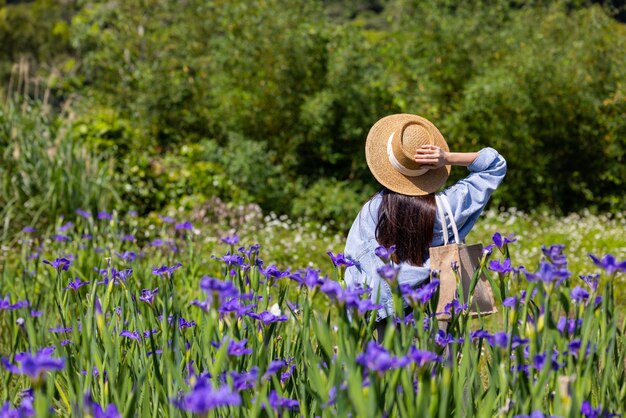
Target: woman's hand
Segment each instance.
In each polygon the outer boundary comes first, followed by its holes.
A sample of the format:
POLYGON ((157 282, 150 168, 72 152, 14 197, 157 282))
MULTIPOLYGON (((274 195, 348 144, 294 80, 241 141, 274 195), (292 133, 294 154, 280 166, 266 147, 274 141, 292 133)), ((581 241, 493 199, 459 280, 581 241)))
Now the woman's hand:
POLYGON ((447 152, 440 148, 434 145, 424 145, 416 150, 416 153, 414 157, 415 161, 420 164, 422 168, 429 169, 434 169, 439 168, 447 164, 447 152))

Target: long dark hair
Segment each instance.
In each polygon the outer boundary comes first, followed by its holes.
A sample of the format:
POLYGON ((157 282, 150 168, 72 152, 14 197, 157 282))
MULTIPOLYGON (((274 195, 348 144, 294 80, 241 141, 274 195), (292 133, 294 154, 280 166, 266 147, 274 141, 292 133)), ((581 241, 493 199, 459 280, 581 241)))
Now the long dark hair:
POLYGON ((436 217, 436 203, 434 193, 422 196, 410 196, 401 194, 385 189, 382 193, 382 202, 380 206, 378 221, 376 229, 376 238, 379 244, 388 248, 396 244, 396 250, 392 257, 394 263, 407 262, 416 266, 422 266, 427 257, 428 250, 434 234, 434 224, 436 217))

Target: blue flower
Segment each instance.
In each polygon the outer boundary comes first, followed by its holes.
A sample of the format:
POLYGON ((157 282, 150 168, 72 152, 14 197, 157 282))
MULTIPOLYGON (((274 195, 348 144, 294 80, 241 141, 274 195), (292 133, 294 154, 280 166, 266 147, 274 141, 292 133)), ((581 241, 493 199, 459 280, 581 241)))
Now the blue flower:
POLYGON ((554 283, 559 284, 571 276, 570 272, 564 269, 558 268, 556 265, 543 261, 540 264, 539 270, 533 274, 526 271, 525 272, 528 281, 536 281, 540 280, 547 284, 554 283))
POLYGON ((73 290, 74 292, 78 291, 79 288, 85 285, 90 284, 90 282, 85 282, 81 281, 77 276, 74 280, 69 282, 67 287, 65 287, 65 290, 73 290))
POLYGON ((333 264, 338 267, 350 267, 355 265, 355 262, 345 257, 345 255, 341 253, 337 253, 336 255, 333 255, 333 253, 329 251, 327 253, 330 257, 333 264))
POLYGON ((511 260, 507 257, 502 263, 498 260, 493 260, 489 262, 489 267, 488 265, 489 270, 491 270, 497 272, 501 274, 505 274, 513 271, 511 264, 511 260))
POLYGON ((376 270, 377 272, 380 276, 388 281, 393 281, 397 276, 400 270, 400 267, 397 267, 390 264, 386 264, 376 270))
POLYGON ((191 222, 187 221, 184 222, 175 224, 175 230, 184 231, 184 230, 188 231, 192 231, 193 230, 193 226, 191 222))
POLYGON ((590 275, 583 276, 583 275, 579 276, 589 287, 592 292, 598 291, 597 290, 599 283, 599 279, 600 275, 598 274, 588 274, 590 275))
POLYGON ((310 289, 317 287, 323 284, 324 280, 320 279, 319 276, 320 271, 312 268, 308 268, 305 270, 301 270, 297 271, 289 276, 289 278, 299 283, 300 283, 300 287, 305 286, 310 289))
POLYGON ((162 267, 157 267, 152 270, 152 274, 159 276, 165 275, 170 276, 171 276, 174 271, 182 266, 181 262, 176 264, 176 265, 169 267, 165 265, 161 266, 162 267))
POLYGON ((158 292, 158 287, 153 290, 147 289, 142 289, 141 294, 138 299, 150 305, 153 303, 154 296, 155 297, 158 292))
POLYGON ((44 374, 50 371, 57 371, 62 370, 65 366, 65 361, 60 358, 55 358, 50 355, 54 351, 54 347, 47 347, 34 354, 26 353, 19 353, 15 355, 15 361, 21 364, 18 366, 10 363, 7 358, 2 358, 2 362, 5 368, 10 372, 14 374, 20 374, 29 376, 33 381, 41 381, 44 374))
POLYGON ((589 299, 589 292, 585 289, 579 286, 576 286, 575 288, 571 290, 571 295, 570 293, 571 298, 575 303, 579 303, 584 302, 589 299))
POLYGON ((391 247, 387 248, 383 246, 378 246, 375 250, 375 255, 382 259, 386 262, 390 259, 391 255, 395 252, 397 246, 393 245, 391 247))
POLYGON ((70 259, 63 257, 59 258, 56 258, 54 261, 44 260, 43 261, 44 264, 47 264, 58 270, 62 270, 67 271, 72 263, 70 259))
POLYGON ((545 245, 542 245, 542 251, 544 255, 549 261, 555 265, 560 268, 566 268, 567 264, 566 257, 563 252, 565 245, 561 244, 554 244, 549 247, 545 247, 545 245))
POLYGON ((80 209, 76 209, 75 212, 78 215, 86 219, 88 219, 92 217, 92 216, 91 212, 80 209))
POLYGON ((100 220, 112 220, 112 215, 104 211, 99 211, 97 215, 97 218, 100 220))
POLYGON ((225 386, 217 389, 213 389, 204 380, 200 380, 193 390, 179 400, 174 402, 177 407, 186 411, 196 414, 204 414, 215 408, 226 406, 237 406, 241 404, 241 399, 238 393, 225 386))
POLYGON ((494 245, 498 247, 500 249, 502 249, 504 245, 515 242, 518 240, 514 238, 514 234, 512 232, 508 237, 504 237, 498 232, 496 232, 493 236, 492 238, 494 245))
POLYGON ((590 253, 589 256, 595 264, 605 270, 607 274, 611 275, 617 272, 626 272, 626 261, 617 262, 614 256, 610 254, 605 255, 602 259, 598 259, 597 257, 590 253))
POLYGON ((277 322, 283 322, 287 320, 287 318, 285 315, 277 316, 268 311, 265 311, 260 313, 248 313, 248 316, 253 318, 261 322, 266 325, 277 322))
POLYGON ((272 390, 268 396, 268 400, 271 407, 279 411, 283 409, 286 409, 295 411, 299 410, 299 401, 285 398, 278 396, 275 390, 272 390))
POLYGON ((236 245, 238 242, 239 244, 240 239, 235 233, 234 235, 221 238, 221 241, 229 245, 236 245))
POLYGON ((252 354, 252 350, 246 347, 247 339, 244 339, 240 341, 231 340, 229 341, 228 350, 228 356, 240 356, 250 354, 252 354))
POLYGON ((413 289, 409 286, 401 285, 401 290, 405 299, 411 303, 416 304, 418 303, 425 304, 430 301, 436 292, 439 286, 440 282, 438 279, 434 279, 424 285, 417 288, 418 289, 413 289))

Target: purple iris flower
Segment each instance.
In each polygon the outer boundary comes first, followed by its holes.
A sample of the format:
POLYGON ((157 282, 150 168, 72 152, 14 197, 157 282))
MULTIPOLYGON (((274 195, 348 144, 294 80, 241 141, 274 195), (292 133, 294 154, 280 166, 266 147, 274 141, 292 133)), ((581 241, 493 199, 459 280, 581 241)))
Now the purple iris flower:
POLYGON ((75 212, 78 215, 86 219, 88 219, 92 217, 92 213, 91 212, 80 209, 76 209, 75 212))
POLYGON ((63 257, 59 258, 56 258, 54 261, 44 260, 43 261, 44 264, 47 264, 58 270, 62 270, 67 271, 72 263, 70 259, 63 257))
POLYGON ((341 299, 343 292, 343 287, 339 283, 332 280, 328 279, 321 285, 320 290, 330 298, 337 301, 341 299))
POLYGON ((125 251, 125 252, 121 254, 116 252, 116 255, 122 259, 126 261, 132 262, 137 258, 137 254, 135 252, 131 251, 125 251))
POLYGON ((299 410, 299 401, 281 397, 277 394, 275 390, 272 390, 268 396, 268 401, 271 407, 277 410, 281 410, 284 409, 296 411, 299 410))
MULTIPOLYGON (((59 326, 51 328, 48 328, 48 332, 57 333, 68 333, 72 332, 73 328, 71 327, 64 327, 61 325, 59 325, 59 326)), ((79 331, 81 328, 79 324, 79 326, 79 331)))
POLYGON ((290 273, 289 270, 283 271, 279 270, 276 265, 271 265, 266 269, 260 268, 260 270, 261 274, 262 274, 269 279, 269 278, 273 278, 277 279, 289 276, 290 273))
POLYGON ((187 231, 191 231, 193 230, 193 226, 191 222, 187 221, 184 222, 175 224, 175 229, 178 230, 182 231, 186 230, 187 231))
POLYGON ((606 271, 608 275, 612 275, 617 272, 626 272, 626 260, 619 262, 618 263, 614 256, 610 254, 606 254, 602 259, 598 259, 597 257, 590 253, 589 256, 593 261, 596 265, 600 267, 606 271))
POLYGON ((564 269, 567 267, 567 260, 565 255, 563 252, 565 245, 561 244, 553 244, 548 247, 542 246, 542 251, 545 257, 552 263, 559 268, 564 269))
POLYGON ((220 388, 214 389, 204 380, 200 380, 190 392, 181 399, 174 402, 177 407, 186 411, 196 414, 205 414, 213 409, 226 406, 237 406, 241 404, 241 399, 238 393, 225 386, 220 388))
POLYGON ((139 340, 140 340, 140 336, 138 332, 136 331, 132 331, 124 330, 118 335, 132 339, 139 340))
POLYGON ((246 347, 247 339, 244 339, 238 342, 230 339, 228 347, 228 356, 240 356, 245 355, 252 354, 252 350, 246 347))
POLYGON ((409 350, 407 357, 415 363, 418 367, 422 367, 428 363, 441 361, 441 357, 435 353, 425 350, 421 350, 413 346, 409 350))
POLYGON ((492 240, 495 246, 496 246, 500 249, 502 249, 505 244, 507 244, 512 243, 517 241, 517 238, 514 238, 514 234, 512 232, 508 237, 504 237, 498 232, 497 232, 493 235, 492 240))
POLYGON ((159 247, 163 245, 163 240, 159 238, 156 239, 150 242, 150 246, 157 247, 159 247))
POLYGON ((77 276, 74 280, 69 282, 67 287, 65 287, 65 290, 73 290, 74 292, 78 291, 79 288, 90 283, 89 281, 85 282, 81 281, 77 276))
POLYGON ((101 220, 112 220, 112 215, 110 214, 105 211, 99 211, 97 215, 97 218, 101 220))
POLYGON ((509 336, 507 333, 503 332, 496 332, 492 337, 491 341, 488 340, 489 344, 493 346, 498 346, 504 348, 506 348, 508 344, 509 340, 509 336))
MULTIPOLYGON (((222 315, 225 314, 234 313, 238 319, 244 315, 249 315, 258 306, 255 304, 245 305, 241 304, 241 301, 237 298, 233 298, 222 302, 222 303, 218 310, 222 315)), ((205 311, 207 311, 210 306, 210 302, 208 301, 202 302, 195 301, 191 303, 199 307, 205 311)))
POLYGON ((297 271, 289 276, 289 278, 299 283, 300 283, 300 287, 305 286, 310 289, 312 289, 323 284, 324 280, 320 279, 319 276, 320 271, 312 268, 308 268, 305 270, 301 270, 297 271))
POLYGON ((33 380, 39 381, 46 372, 57 370, 57 371, 62 370, 65 366, 65 361, 61 358, 55 358, 50 355, 54 351, 54 347, 46 347, 35 354, 25 353, 25 352, 16 354, 15 359, 20 365, 11 364, 6 358, 2 358, 2 362, 5 368, 10 372, 14 374, 19 374, 26 375, 33 380))
POLYGON ((410 286, 406 286, 402 285, 401 290, 405 299, 411 303, 416 304, 418 303, 425 304, 430 301, 436 292, 439 286, 440 282, 437 278, 416 289, 412 289, 410 286))
POLYGON ((366 370, 382 373, 393 368, 397 368, 407 364, 410 358, 397 359, 397 357, 393 356, 382 346, 373 341, 370 341, 367 346, 365 351, 356 357, 356 362, 362 366, 366 370))
POLYGON ((35 411, 32 404, 32 397, 26 397, 21 400, 20 406, 14 409, 11 409, 9 401, 6 401, 0 408, 0 417, 5 418, 14 418, 35 417, 35 411))
POLYGON ((228 267, 235 266, 243 267, 244 265, 244 258, 239 254, 231 254, 229 250, 224 257, 219 258, 213 256, 214 259, 215 258, 227 264, 228 267))
POLYGON ((170 224, 175 222, 175 221, 172 217, 166 216, 158 215, 159 219, 165 223, 166 223, 170 224))
POLYGON ((498 260, 493 260, 489 262, 489 267, 488 265, 489 270, 497 272, 501 274, 506 274, 513 271, 511 264, 511 260, 507 257, 502 263, 498 260))
POLYGON ((607 410, 602 408, 602 405, 600 405, 596 408, 593 408, 590 402, 585 399, 582 403, 580 411, 585 418, 603 418, 618 417, 622 416, 619 414, 615 414, 611 413, 607 410))
POLYGON ((229 281, 213 278, 208 276, 204 276, 200 281, 200 288, 206 293, 210 295, 213 294, 218 295, 222 299, 230 297, 239 297, 239 292, 234 283, 229 281))
POLYGON ((27 226, 22 229, 22 232, 27 233, 33 233, 37 232, 37 229, 33 227, 27 226))
POLYGON ((135 240, 135 236, 132 234, 125 234, 120 237, 120 239, 121 241, 126 242, 134 242, 135 240))
POLYGON ((590 275, 582 276, 584 275, 578 276, 588 285, 592 292, 596 292, 599 284, 599 279, 600 275, 598 274, 588 274, 590 275))
POLYGON ((142 334, 144 338, 148 338, 152 335, 156 334, 158 331, 158 329, 155 329, 151 330, 147 330, 142 332, 142 334))
POLYGON ((463 343, 464 339, 462 338, 456 339, 450 334, 446 334, 443 330, 439 330, 437 334, 434 339, 436 344, 442 347, 444 347, 448 345, 456 342, 457 343, 463 343))
POLYGON ((580 339, 575 339, 568 343, 568 349, 571 354, 576 357, 578 356, 578 353, 582 345, 580 339))
POLYGON ((287 316, 283 315, 277 316, 268 311, 264 311, 258 314, 253 312, 249 313, 248 312, 248 316, 261 322, 266 325, 277 322, 283 322, 287 320, 287 316))
POLYGON ((61 234, 55 234, 53 237, 54 241, 61 242, 66 242, 70 241, 70 238, 68 236, 61 234))
POLYGON ((221 238, 221 240, 222 242, 232 246, 237 245, 235 244, 239 243, 240 239, 235 233, 234 235, 221 238))
POLYGON ((367 299, 360 299, 356 304, 356 308, 359 314, 363 314, 368 311, 378 310, 383 308, 383 305, 373 303, 370 298, 365 298, 367 299))
POLYGON ((572 275, 570 272, 564 269, 559 268, 555 265, 544 261, 541 261, 539 269, 536 273, 530 273, 526 271, 525 272, 528 281, 536 281, 540 280, 546 283, 550 283, 554 282, 558 285, 572 275))
POLYGON ((269 379, 269 378, 277 373, 283 368, 287 366, 287 364, 285 361, 277 359, 278 360, 272 360, 268 366, 263 376, 263 379, 269 379))
POLYGON ((74 224, 73 222, 68 222, 63 225, 57 228, 60 233, 64 233, 70 229, 73 228, 74 224))
POLYGON ((377 272, 380 276, 388 281, 393 281, 397 276, 400 270, 400 267, 397 267, 390 264, 386 264, 376 270, 377 272))
POLYGON ((156 267, 152 270, 152 274, 155 275, 160 276, 164 275, 171 276, 174 271, 182 266, 181 262, 176 264, 176 265, 169 267, 165 265, 164 265, 160 267, 156 267))
POLYGON ((382 259, 386 262, 390 259, 391 255, 395 252, 397 246, 393 245, 391 247, 387 248, 383 246, 378 246, 375 250, 375 255, 382 259))
POLYGON ((10 303, 10 295, 6 294, 4 298, 5 299, 2 299, 0 294, 0 311, 6 310, 9 311, 13 311, 30 305, 30 303, 27 299, 20 301, 17 302, 13 304, 10 303))
POLYGON ((147 289, 142 289, 141 294, 138 299, 150 305, 152 305, 154 297, 155 297, 158 292, 158 287, 153 290, 147 289))
POLYGON ((493 336, 487 331, 483 329, 479 329, 479 330, 472 331, 470 334, 471 339, 473 340, 481 338, 489 340, 493 338, 493 336))
POLYGON ((183 317, 179 317, 178 321, 179 325, 179 330, 180 328, 183 332, 184 331, 188 328, 190 328, 196 326, 196 322, 192 320, 190 321, 185 320, 183 317))
POLYGON ((333 264, 337 267, 350 267, 355 265, 355 262, 345 257, 345 255, 341 253, 337 253, 336 255, 333 255, 333 253, 329 251, 327 253, 330 257, 333 264))
POLYGON ((589 292, 585 289, 579 286, 577 286, 571 290, 571 295, 570 293, 571 298, 575 303, 579 303, 584 302, 589 299, 589 292))
POLYGON ((450 303, 446 304, 444 308, 444 312, 451 315, 453 310, 456 314, 457 313, 463 310, 467 309, 468 305, 465 303, 466 304, 462 304, 457 300, 459 299, 453 299, 450 303))
POLYGON ((253 388, 255 385, 259 375, 259 371, 258 367, 254 366, 249 371, 245 371, 240 373, 235 371, 231 371, 231 375, 233 379, 233 387, 236 391, 240 391, 253 388))
POLYGON ((511 297, 507 297, 503 302, 503 306, 505 306, 511 308, 515 308, 519 305, 520 301, 517 297, 513 296, 511 297))

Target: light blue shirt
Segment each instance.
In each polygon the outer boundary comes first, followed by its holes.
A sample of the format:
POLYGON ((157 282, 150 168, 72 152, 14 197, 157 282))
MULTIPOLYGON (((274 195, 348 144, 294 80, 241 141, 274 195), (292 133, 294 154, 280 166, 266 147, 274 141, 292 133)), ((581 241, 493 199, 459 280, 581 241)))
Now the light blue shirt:
MULTIPOLYGON (((358 283, 368 285, 372 290, 371 298, 373 302, 381 304, 383 308, 378 311, 378 320, 393 314, 393 304, 391 288, 387 282, 378 275, 377 269, 384 265, 384 261, 375 255, 375 250, 379 245, 375 236, 379 208, 382 200, 382 193, 378 193, 364 205, 354 222, 348 234, 344 254, 358 264, 345 270, 345 281, 347 286, 352 286, 358 283)), ((492 148, 484 148, 468 168, 469 175, 438 194, 447 196, 458 229, 459 239, 463 241, 474 225, 487 203, 491 195, 501 182, 506 173, 506 160, 492 148)), ((417 267, 404 262, 399 264, 398 280, 400 284, 409 284, 416 287, 428 279, 430 274, 430 260, 426 260, 423 266, 417 267)), ((443 234, 442 221, 437 213, 431 246, 443 246, 443 234)), ((446 213, 446 223, 451 244, 454 241, 454 236, 446 213)))

